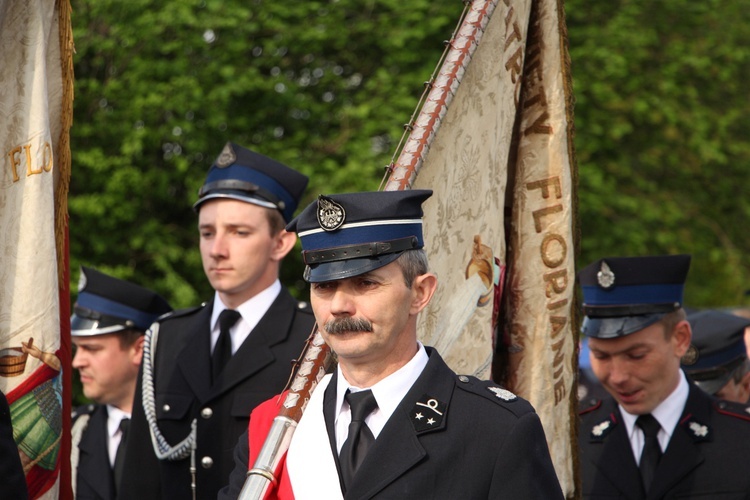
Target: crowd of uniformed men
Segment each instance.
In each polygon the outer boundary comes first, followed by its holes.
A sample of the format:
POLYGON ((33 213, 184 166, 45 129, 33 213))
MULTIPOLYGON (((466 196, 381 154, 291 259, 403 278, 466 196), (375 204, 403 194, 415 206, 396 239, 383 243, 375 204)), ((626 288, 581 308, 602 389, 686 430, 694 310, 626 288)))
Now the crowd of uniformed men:
MULTIPOLYGON (((267 498, 353 499, 382 498, 402 499, 563 498, 539 419, 530 403, 489 381, 453 373, 434 349, 417 341, 417 317, 437 291, 437 277, 429 271, 422 233, 422 204, 432 192, 420 190, 321 195, 294 218, 308 179, 290 167, 229 142, 212 165, 195 203, 203 268, 215 295, 198 307, 176 311, 154 291, 83 267, 71 325, 76 350, 72 365, 79 372, 85 396, 96 403, 75 410, 72 437, 73 488, 78 499, 193 499, 237 498, 277 412, 292 366, 316 324, 339 361, 312 394, 267 498), (312 303, 298 302, 279 282, 279 268, 299 236, 312 303)), ((750 474, 742 464, 750 455, 750 338, 750 320, 735 311, 689 310, 682 303, 690 261, 688 255, 601 258, 579 272, 584 312, 579 394, 581 404, 578 455, 582 498, 750 498, 750 474)), ((21 464, 7 458, 0 465, 0 485, 14 498, 25 498, 21 464)), ((0 397, 0 447, 5 458, 14 456, 8 411, 0 397)))

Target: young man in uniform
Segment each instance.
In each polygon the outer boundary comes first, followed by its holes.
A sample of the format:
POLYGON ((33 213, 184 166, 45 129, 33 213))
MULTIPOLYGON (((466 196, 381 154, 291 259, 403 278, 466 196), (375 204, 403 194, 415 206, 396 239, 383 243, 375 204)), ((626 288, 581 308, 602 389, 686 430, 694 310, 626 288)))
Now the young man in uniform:
MULTIPOLYGON (((324 340, 338 356, 338 368, 317 385, 292 438, 280 478, 276 498, 325 499, 413 498, 450 499, 522 498, 551 500, 562 497, 540 420, 529 403, 490 382, 453 373, 433 348, 423 346, 417 339, 417 316, 429 303, 437 287, 437 277, 428 271, 422 233, 422 204, 432 193, 426 189, 321 196, 287 227, 300 235, 306 267, 304 278, 311 284, 311 303, 324 340)), ((220 496, 235 499, 264 439, 278 400, 271 400, 252 414, 249 435, 241 437, 236 450, 236 466, 229 485, 220 496)))
POLYGON ((582 494, 584 499, 605 498, 649 499, 674 498, 747 498, 750 494, 750 475, 735 463, 750 455, 750 417, 740 409, 714 399, 688 381, 680 366, 680 361, 689 349, 692 333, 683 308, 683 290, 690 262, 690 255, 639 257, 616 257, 600 259, 582 270, 578 275, 583 291, 584 333, 588 338, 592 369, 611 396, 593 404, 583 412, 579 436, 582 494))
POLYGON ((696 384, 707 393, 724 400, 745 404, 750 403, 750 361, 747 356, 744 338, 745 328, 750 326, 750 319, 714 310, 706 310, 690 314, 687 318, 691 325, 693 336, 691 346, 682 360, 683 369, 696 384))
POLYGON ((143 400, 137 398, 128 452, 125 474, 127 479, 122 498, 131 499, 215 499, 218 491, 227 481, 232 468, 232 449, 238 437, 246 428, 250 412, 256 405, 283 389, 289 377, 293 359, 299 356, 315 322, 308 304, 297 302, 278 280, 281 261, 296 243, 296 235, 285 230, 307 185, 307 177, 276 161, 229 142, 211 167, 194 208, 197 212, 201 256, 205 273, 216 293, 211 301, 199 307, 175 313, 155 324, 147 337, 142 374, 143 400))
POLYGON ((138 372, 141 361, 144 333, 155 320, 172 309, 165 299, 152 291, 129 282, 115 278, 86 267, 82 267, 79 283, 79 292, 71 320, 71 333, 75 351, 72 365, 79 373, 85 396, 97 403, 76 409, 73 416, 71 464, 74 492, 77 498, 109 500, 115 498, 122 478, 122 467, 138 372))

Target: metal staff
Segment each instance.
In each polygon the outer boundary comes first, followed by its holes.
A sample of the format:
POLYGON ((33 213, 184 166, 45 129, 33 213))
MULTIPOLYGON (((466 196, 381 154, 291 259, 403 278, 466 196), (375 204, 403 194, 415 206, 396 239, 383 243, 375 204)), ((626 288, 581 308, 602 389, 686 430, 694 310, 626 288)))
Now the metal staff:
POLYGON ((301 357, 295 364, 296 374, 293 379, 281 409, 275 418, 254 465, 247 473, 247 477, 237 500, 262 500, 272 484, 277 484, 278 479, 275 475, 281 459, 288 449, 293 434, 314 389, 325 374, 335 364, 335 357, 316 327, 307 341, 301 357))

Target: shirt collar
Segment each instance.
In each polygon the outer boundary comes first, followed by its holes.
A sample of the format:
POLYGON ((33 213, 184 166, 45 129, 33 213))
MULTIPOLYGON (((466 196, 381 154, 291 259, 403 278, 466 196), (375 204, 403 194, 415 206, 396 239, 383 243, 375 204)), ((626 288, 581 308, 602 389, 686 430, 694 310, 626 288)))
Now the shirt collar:
MULTIPOLYGON (((387 420, 404 397, 422 372, 429 359, 425 349, 421 342, 418 342, 418 350, 410 361, 393 373, 378 382, 370 388, 378 404, 378 410, 387 420)), ((351 386, 343 375, 340 366, 337 366, 336 411, 337 418, 343 407, 345 392, 350 389, 354 392, 367 389, 351 386)))
MULTIPOLYGON (((661 426, 661 430, 666 433, 668 442, 681 416, 687 400, 689 392, 689 386, 684 373, 681 369, 678 385, 673 392, 652 411, 651 415, 658 421, 661 426)), ((618 405, 626 427, 628 435, 632 438, 635 427, 635 423, 638 415, 633 415, 625 411, 622 406, 618 405)))
POLYGON ((114 436, 119 430, 120 423, 123 418, 131 418, 131 414, 125 412, 114 406, 110 405, 106 405, 107 415, 107 431, 110 438, 114 436))
MULTIPOLYGON (((281 291, 281 285, 278 279, 267 288, 246 301, 236 308, 242 316, 240 320, 250 326, 246 329, 248 333, 255 327, 273 303, 281 291)), ((211 319, 211 330, 218 332, 218 319, 221 312, 228 308, 220 299, 218 292, 215 292, 214 304, 211 319)))

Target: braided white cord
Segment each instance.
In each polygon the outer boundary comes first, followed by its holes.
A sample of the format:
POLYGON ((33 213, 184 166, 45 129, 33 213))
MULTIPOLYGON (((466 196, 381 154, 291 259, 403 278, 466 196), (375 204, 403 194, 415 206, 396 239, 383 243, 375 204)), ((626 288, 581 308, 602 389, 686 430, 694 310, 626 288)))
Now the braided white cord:
POLYGON ((153 376, 153 363, 152 352, 155 354, 158 337, 159 323, 155 322, 146 333, 143 348, 143 370, 142 393, 144 411, 148 422, 153 448, 158 459, 174 461, 186 458, 196 449, 196 432, 197 420, 193 419, 189 435, 174 447, 169 444, 158 428, 156 417, 153 376))

